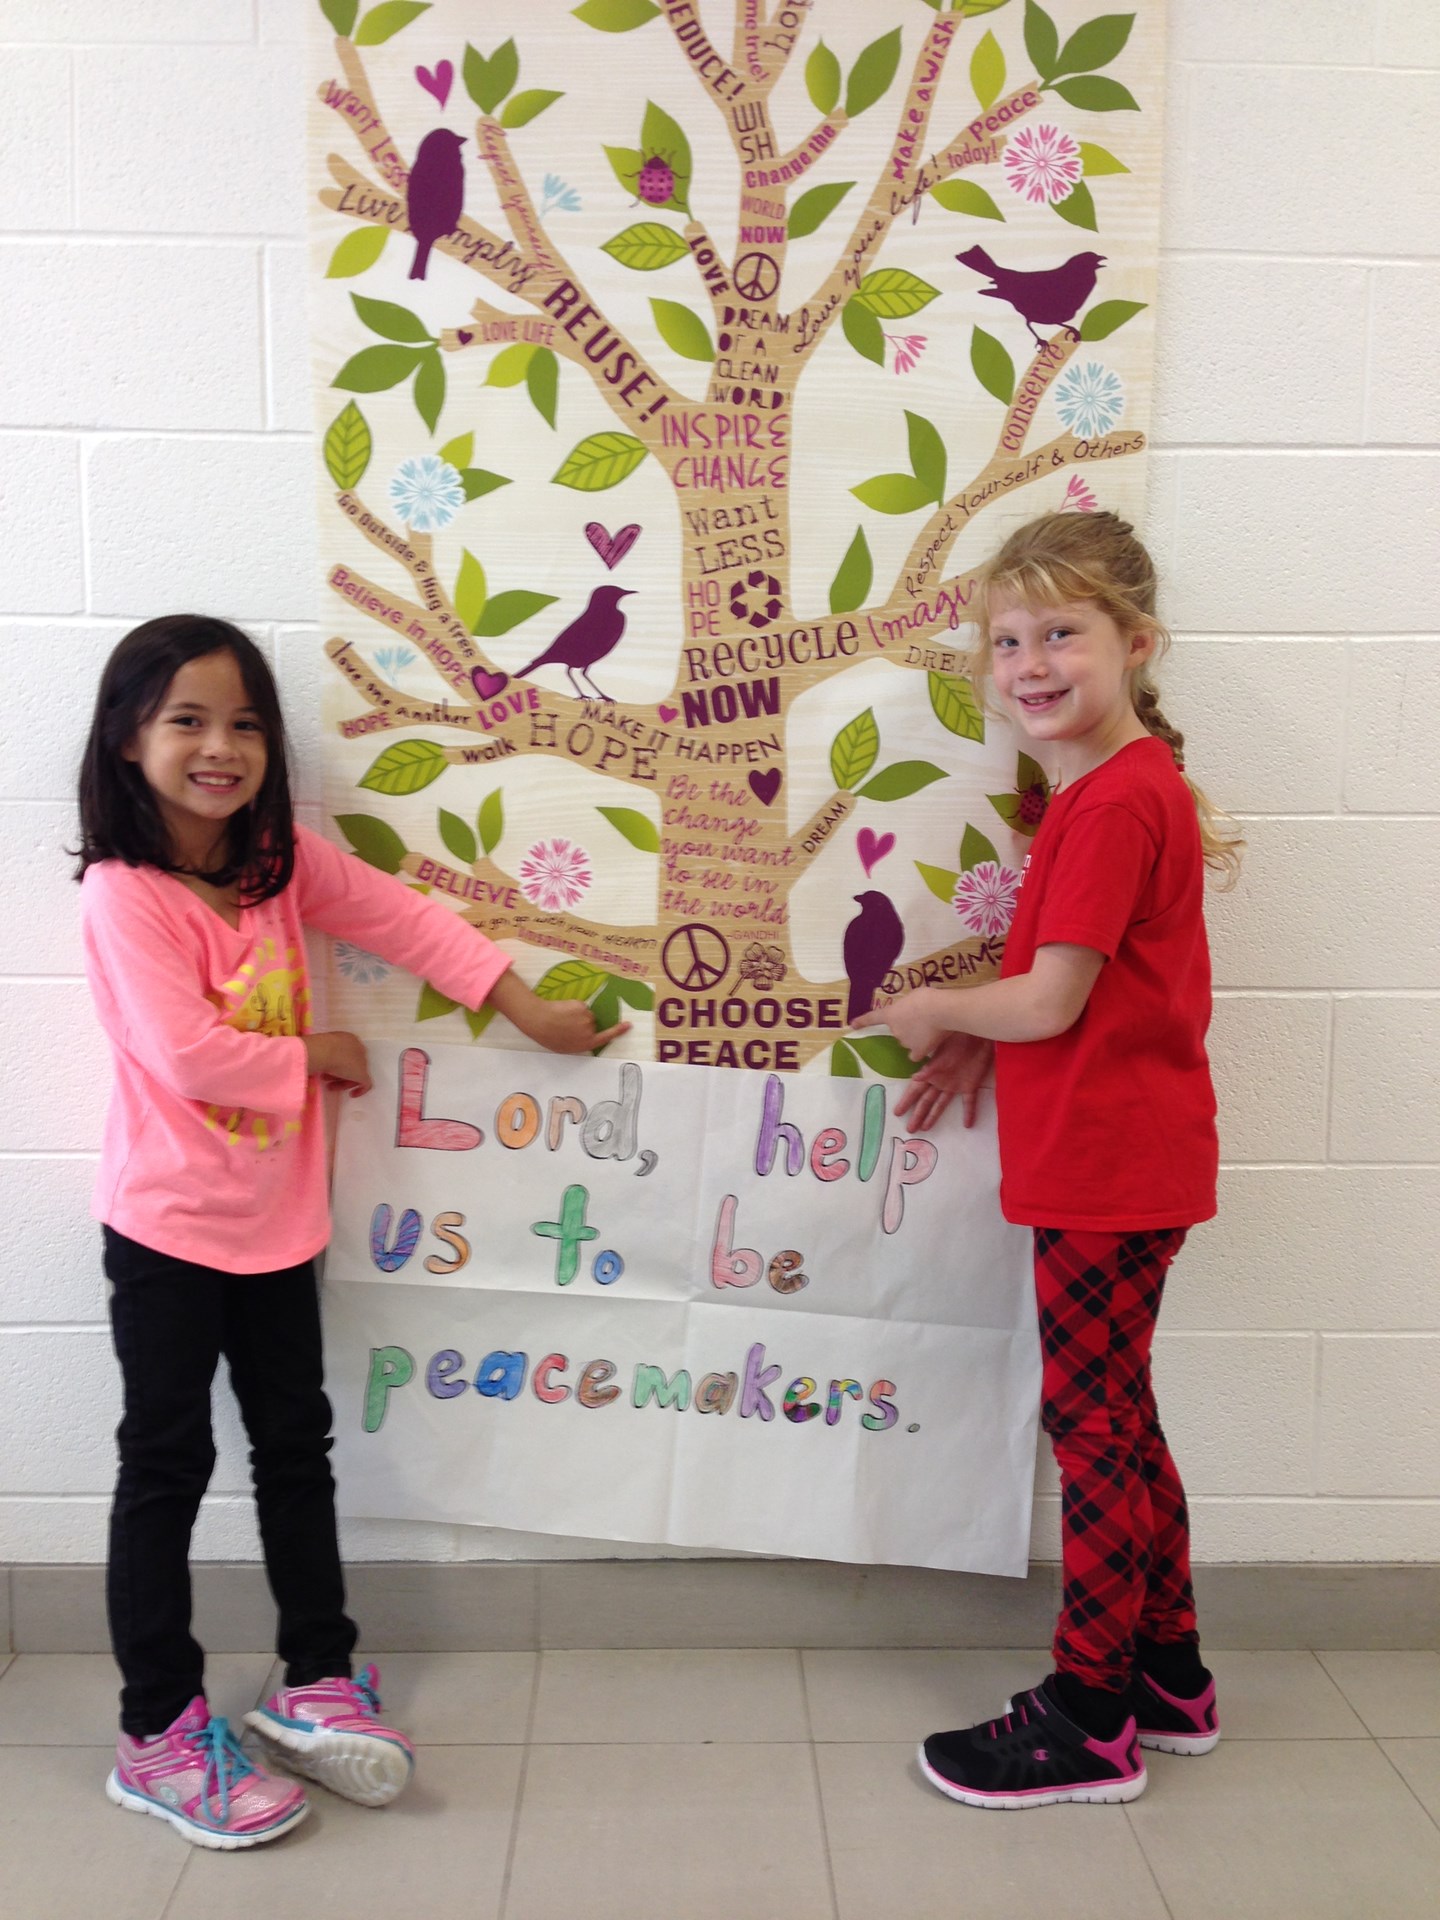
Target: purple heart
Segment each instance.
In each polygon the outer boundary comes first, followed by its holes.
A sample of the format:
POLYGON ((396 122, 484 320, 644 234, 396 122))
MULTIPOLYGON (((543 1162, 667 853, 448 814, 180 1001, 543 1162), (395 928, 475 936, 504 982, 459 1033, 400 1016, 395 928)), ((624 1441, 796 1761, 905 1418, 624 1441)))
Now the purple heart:
POLYGON ((876 864, 892 851, 896 843, 894 832, 888 832, 879 837, 868 827, 863 827, 857 835, 857 847, 862 866, 868 878, 876 864))
POLYGON ((780 789, 782 776, 780 770, 772 768, 762 772, 751 772, 748 776, 748 784, 761 803, 767 807, 771 805, 780 789))
POLYGON ((422 66, 416 66, 415 76, 420 85, 437 100, 442 110, 446 103, 453 84, 454 70, 452 62, 447 59, 439 62, 433 72, 422 66))
POLYGON ((456 335, 457 339, 462 346, 467 346, 472 342, 474 335, 472 331, 464 330, 458 330, 456 335))
POLYGON ((471 677, 475 690, 482 700, 489 700, 500 694, 509 683, 509 676, 503 672, 491 673, 483 667, 476 667, 472 672, 471 677))
POLYGON ((602 523, 591 521, 585 528, 586 537, 608 569, 613 570, 632 548, 640 536, 641 528, 636 524, 625 525, 612 536, 602 523))
POLYGON ((678 718, 680 710, 665 704, 660 704, 657 709, 658 716, 664 724, 668 724, 678 718))

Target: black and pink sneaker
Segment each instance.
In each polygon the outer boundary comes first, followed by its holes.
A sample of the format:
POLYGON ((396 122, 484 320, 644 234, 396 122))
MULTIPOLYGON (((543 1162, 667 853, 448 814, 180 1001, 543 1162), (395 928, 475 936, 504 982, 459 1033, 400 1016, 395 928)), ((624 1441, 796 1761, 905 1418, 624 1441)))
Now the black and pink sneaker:
POLYGON ((1220 1740, 1216 1692, 1213 1676, 1208 1676, 1204 1690, 1192 1697, 1173 1695, 1137 1668, 1132 1679, 1130 1701, 1135 1718, 1140 1746, 1179 1755, 1199 1755, 1211 1751, 1220 1740))
POLYGON ((1067 1802, 1107 1803, 1132 1801, 1145 1790, 1146 1775, 1133 1718, 1128 1718, 1116 1739, 1105 1741, 1089 1736, 1063 1712, 1050 1678, 1016 1697, 1005 1715, 966 1729, 932 1735, 922 1743, 918 1762, 927 1779, 944 1794, 969 1805, 1010 1810, 1067 1802))

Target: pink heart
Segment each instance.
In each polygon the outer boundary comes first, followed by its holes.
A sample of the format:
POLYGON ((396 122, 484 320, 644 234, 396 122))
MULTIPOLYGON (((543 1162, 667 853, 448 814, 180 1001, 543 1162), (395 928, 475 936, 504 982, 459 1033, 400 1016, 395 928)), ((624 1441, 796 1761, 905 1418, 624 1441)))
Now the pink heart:
POLYGON ((472 683, 481 700, 489 700, 498 695, 509 683, 509 676, 503 672, 491 673, 481 666, 472 670, 472 683))
POLYGON ((658 716, 663 723, 669 724, 679 717, 680 710, 668 705, 662 704, 657 707, 658 716))
POLYGON ((636 524, 625 525, 612 536, 602 523, 591 521, 585 528, 586 537, 608 569, 613 570, 632 548, 640 536, 641 528, 636 524))
POLYGON ((453 85, 454 69, 450 60, 441 60, 433 72, 422 66, 416 66, 415 76, 421 86, 435 98, 443 110, 453 85))
POLYGON ((857 837, 857 847, 862 866, 868 878, 876 864, 892 851, 896 843, 894 832, 888 832, 878 837, 868 826, 859 830, 857 837))
POLYGON ((751 772, 748 776, 749 786, 761 803, 767 807, 771 805, 780 789, 782 776, 780 770, 772 768, 762 772, 751 772))

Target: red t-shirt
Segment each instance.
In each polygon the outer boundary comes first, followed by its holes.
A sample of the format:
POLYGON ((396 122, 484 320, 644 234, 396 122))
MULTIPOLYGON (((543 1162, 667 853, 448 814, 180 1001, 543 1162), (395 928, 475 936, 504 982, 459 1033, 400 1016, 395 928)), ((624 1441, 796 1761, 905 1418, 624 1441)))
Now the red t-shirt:
POLYGON ((1039 945, 1065 942, 1101 951, 1107 958, 1080 1017, 1068 1031, 1045 1041, 998 1043, 996 1068, 1003 1213, 1021 1225, 1118 1232, 1195 1225, 1216 1213, 1217 1142, 1214 1097, 1204 1042, 1211 1012, 1210 964, 1202 911, 1203 861, 1194 802, 1166 744, 1149 736, 1128 745, 1053 798, 1031 849, 1001 971, 1004 978, 1030 971, 1039 945))

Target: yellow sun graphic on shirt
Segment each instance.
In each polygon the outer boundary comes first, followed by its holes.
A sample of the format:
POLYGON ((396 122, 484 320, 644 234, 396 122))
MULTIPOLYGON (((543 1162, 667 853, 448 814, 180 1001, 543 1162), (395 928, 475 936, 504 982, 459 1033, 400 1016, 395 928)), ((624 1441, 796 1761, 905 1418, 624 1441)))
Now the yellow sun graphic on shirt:
MULTIPOLYGON (((268 938, 256 944, 251 956, 219 991, 209 996, 229 1025, 239 1030, 283 1037, 302 1035, 309 1031, 310 996, 302 954, 288 946, 282 958, 275 942, 268 938)), ((300 1120, 278 1118, 245 1108, 227 1110, 213 1105, 206 1108, 205 1121, 232 1145, 248 1138, 262 1151, 301 1129, 300 1120)))

